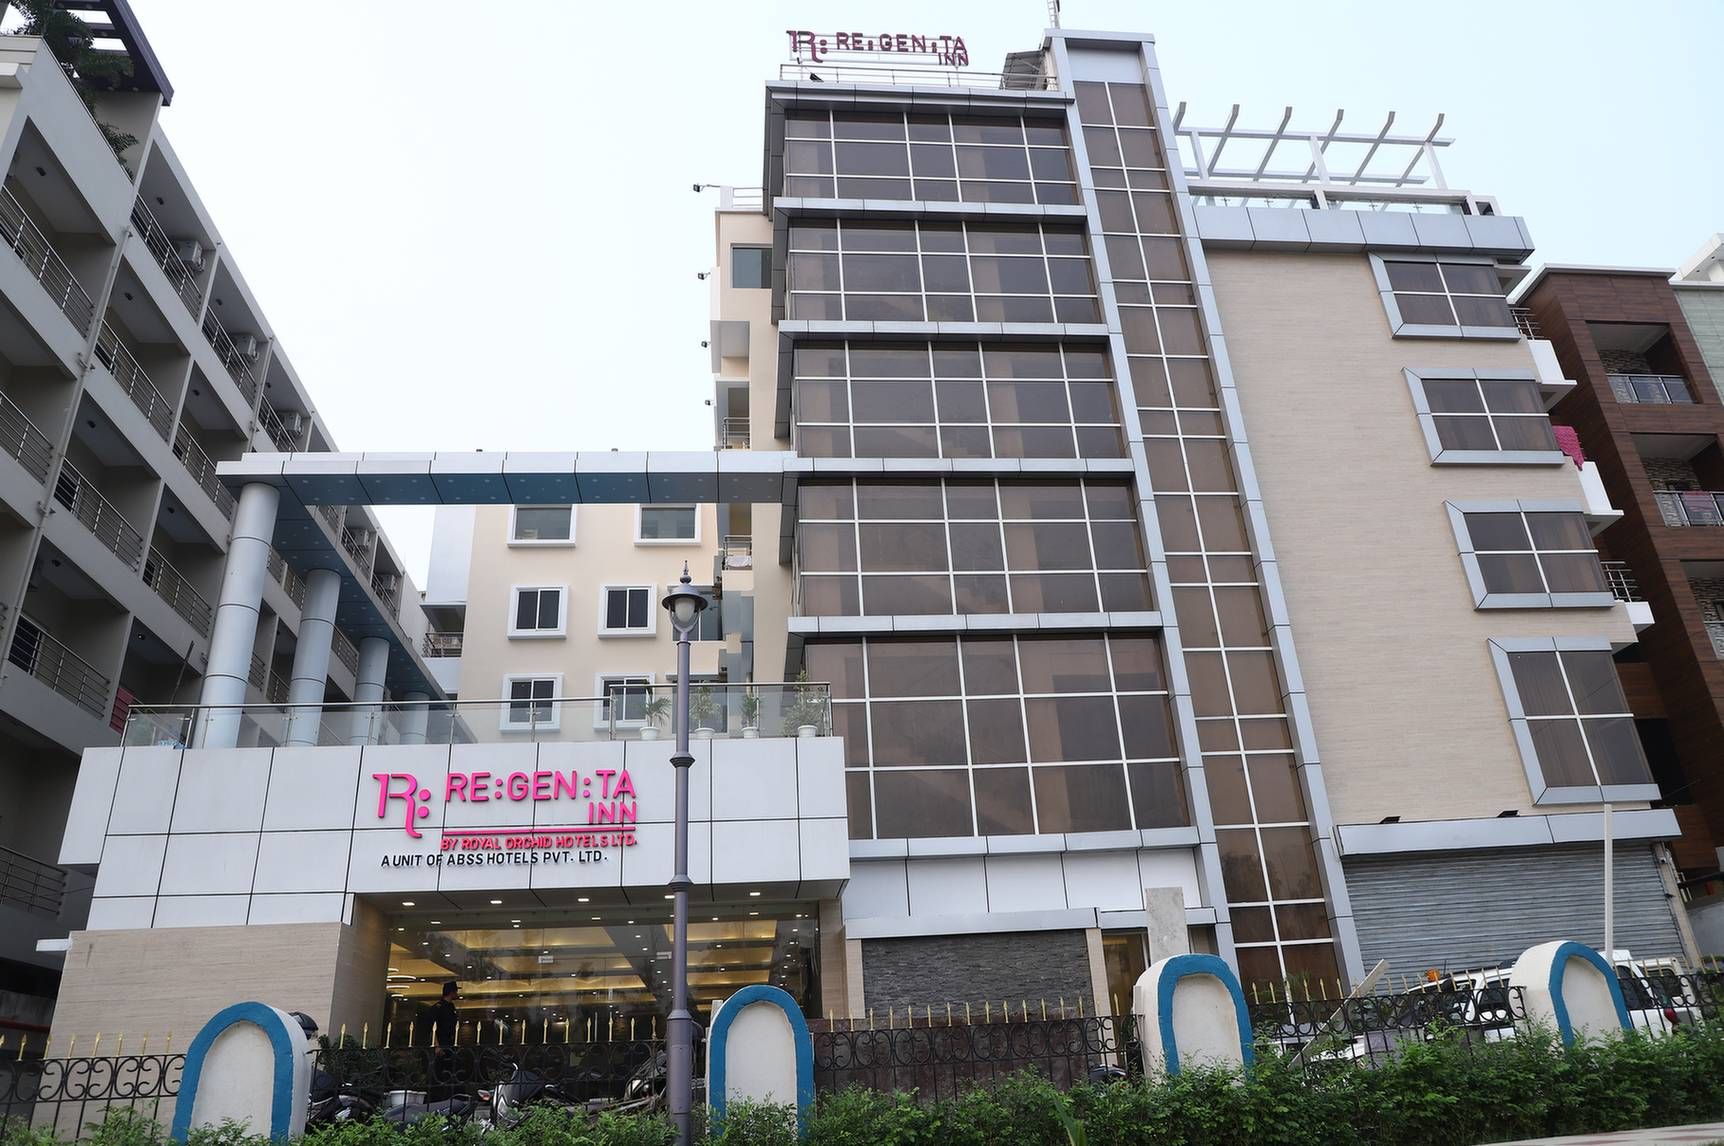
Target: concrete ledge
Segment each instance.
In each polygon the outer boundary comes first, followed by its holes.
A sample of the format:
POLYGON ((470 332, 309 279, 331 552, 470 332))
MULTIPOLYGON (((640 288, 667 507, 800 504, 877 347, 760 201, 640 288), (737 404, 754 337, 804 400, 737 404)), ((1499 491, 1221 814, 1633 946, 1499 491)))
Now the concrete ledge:
MULTIPOLYGON (((1548 846, 1559 843, 1603 842, 1603 815, 1602 810, 1561 814, 1380 824, 1338 825, 1342 856, 1548 846)), ((1673 809, 1638 809, 1613 812, 1613 833, 1617 841, 1671 839, 1681 834, 1673 809)))

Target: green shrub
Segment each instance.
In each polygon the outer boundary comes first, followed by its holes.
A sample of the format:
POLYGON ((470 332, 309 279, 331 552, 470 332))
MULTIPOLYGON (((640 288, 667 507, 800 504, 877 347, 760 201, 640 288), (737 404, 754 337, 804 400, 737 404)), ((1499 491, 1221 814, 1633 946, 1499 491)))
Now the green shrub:
POLYGON ((89 1146, 157 1146, 168 1138, 166 1128, 149 1112, 123 1107, 110 1107, 99 1122, 87 1127, 83 1140, 89 1146))
POLYGON ((736 1101, 727 1104, 722 1122, 714 1117, 708 1140, 714 1146, 795 1146, 798 1140, 795 1105, 736 1101))

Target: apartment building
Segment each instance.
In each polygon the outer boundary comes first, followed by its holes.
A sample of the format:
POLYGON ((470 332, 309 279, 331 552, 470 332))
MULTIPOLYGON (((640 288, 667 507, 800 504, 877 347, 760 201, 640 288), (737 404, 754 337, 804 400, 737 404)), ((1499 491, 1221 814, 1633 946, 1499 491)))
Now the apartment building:
MULTIPOLYGON (((127 88, 97 94, 92 115, 48 47, 36 38, 0 35, 0 220, 8 249, 0 252, 0 646, 8 650, 0 668, 0 1023, 45 1024, 63 956, 36 947, 85 926, 91 878, 56 864, 83 750, 118 744, 132 709, 196 701, 203 686, 237 501, 215 475, 218 463, 248 453, 329 451, 332 440, 294 367, 162 129, 160 115, 174 94, 128 8, 117 0, 89 18, 127 46, 134 72, 127 88), (113 125, 137 140, 116 154, 97 123, 113 125)), ((403 648, 417 644, 423 622, 401 561, 367 509, 331 510, 304 526, 342 556, 332 660, 316 701, 353 699, 361 669, 356 642, 384 635, 403 648)), ((242 674, 247 702, 286 701, 313 566, 306 537, 282 535, 271 548, 242 674)))

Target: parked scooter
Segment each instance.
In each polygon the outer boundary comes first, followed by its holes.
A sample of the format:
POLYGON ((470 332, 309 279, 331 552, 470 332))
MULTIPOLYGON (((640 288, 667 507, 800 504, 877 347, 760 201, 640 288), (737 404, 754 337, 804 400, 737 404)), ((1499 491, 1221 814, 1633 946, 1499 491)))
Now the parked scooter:
POLYGON ((488 1090, 482 1089, 478 1092, 479 1102, 488 1108, 488 1128, 509 1128, 517 1125, 531 1107, 547 1106, 566 1111, 584 1110, 584 1106, 565 1095, 556 1083, 532 1071, 522 1069, 517 1063, 511 1062, 509 1076, 488 1090))

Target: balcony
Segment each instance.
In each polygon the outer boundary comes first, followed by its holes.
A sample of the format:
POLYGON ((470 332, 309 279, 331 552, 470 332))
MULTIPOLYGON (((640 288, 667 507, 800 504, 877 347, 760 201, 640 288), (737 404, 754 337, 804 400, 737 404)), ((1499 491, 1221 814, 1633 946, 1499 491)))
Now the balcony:
POLYGON ((0 187, 0 232, 21 261, 80 333, 87 336, 91 329, 95 312, 94 304, 41 231, 35 225, 9 190, 0 187))
POLYGON ((273 704, 287 704, 289 696, 290 683, 275 672, 269 672, 267 679, 267 686, 264 691, 268 701, 273 704))
POLYGON ((152 546, 142 571, 142 580, 150 587, 202 636, 209 637, 211 632, 212 610, 209 602, 152 546))
POLYGON ((1046 90, 1057 86, 1057 78, 1030 72, 989 72, 932 64, 906 64, 890 66, 874 66, 858 64, 838 64, 828 60, 813 62, 799 60, 780 64, 779 81, 830 85, 897 86, 902 85, 1021 90, 1046 90))
POLYGON ((1523 337, 1530 340, 1545 338, 1536 316, 1527 307, 1511 305, 1510 310, 1516 325, 1523 337))
POLYGON ((69 462, 63 462, 55 485, 53 498, 59 505, 69 510, 97 539, 124 563, 134 570, 140 570, 145 547, 143 538, 123 517, 115 507, 69 462))
POLYGON ((299 448, 295 438, 266 399, 260 406, 258 416, 259 421, 271 440, 280 451, 292 453, 299 448))
POLYGON ((341 546, 362 572, 369 572, 371 563, 371 535, 369 530, 354 530, 344 526, 340 531, 339 538, 341 546))
POLYGON ((266 567, 270 576, 280 584, 290 599, 303 610, 306 588, 302 579, 296 574, 279 553, 271 548, 266 567))
POLYGON ((56 919, 60 913, 66 889, 67 875, 65 869, 33 858, 7 848, 0 847, 0 902, 29 913, 56 919))
POLYGON ((1638 603, 1646 600, 1639 591, 1637 582, 1626 562, 1605 560, 1600 562, 1604 571, 1608 587, 1618 601, 1626 603, 1638 603))
POLYGON ((1724 660, 1724 621, 1704 621, 1705 627, 1715 655, 1724 660))
POLYGON ((52 457, 52 443, 33 423, 16 404, 0 393, 0 448, 12 456, 38 481, 45 481, 52 457))
POLYGON ((371 577, 371 589, 380 601, 387 605, 391 611, 398 614, 400 610, 400 576, 379 572, 371 577))
POLYGON ((253 654, 250 659, 247 677, 248 683, 261 691, 265 689, 269 674, 266 662, 258 654, 253 654))
POLYGON ((9 662, 31 675, 99 719, 108 718, 107 697, 110 681, 26 615, 19 614, 8 656, 9 662))
POLYGON ((207 313, 202 321, 202 332, 232 379, 250 404, 256 403, 258 384, 252 369, 251 358, 239 350, 234 341, 220 324, 213 313, 207 313))
POLYGON ((97 337, 94 354, 165 442, 170 439, 173 423, 173 409, 108 324, 103 322, 97 337))
POLYGON ((137 235, 150 252, 189 313, 195 318, 202 309, 202 294, 192 269, 180 259, 174 241, 168 237, 142 199, 138 198, 134 202, 131 213, 131 221, 137 235))
POLYGON ((1679 376, 1648 374, 1608 374, 1607 378, 1614 397, 1619 403, 1634 404, 1693 404, 1695 400, 1685 380, 1679 376))
POLYGON ((348 637, 339 629, 334 629, 332 636, 332 651, 336 658, 352 674, 357 675, 358 665, 358 654, 356 648, 348 637))
POLYGON ((1701 491, 1655 491, 1654 496, 1665 525, 1675 527, 1724 525, 1724 493, 1701 491))
POLYGON ((750 449, 750 421, 747 416, 742 417, 725 417, 721 421, 716 445, 718 449, 750 449))
POLYGON ((427 631, 424 636, 422 647, 423 655, 427 657, 458 657, 462 655, 464 634, 460 632, 441 632, 427 631))
POLYGON ((721 567, 725 569, 751 569, 753 565, 752 539, 749 535, 726 535, 723 539, 721 547, 721 567))
POLYGON ((231 519, 235 508, 235 497, 217 478, 215 465, 193 438, 182 422, 172 441, 172 449, 175 456, 203 491, 209 496, 223 516, 231 519))

